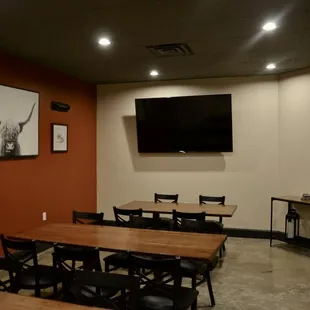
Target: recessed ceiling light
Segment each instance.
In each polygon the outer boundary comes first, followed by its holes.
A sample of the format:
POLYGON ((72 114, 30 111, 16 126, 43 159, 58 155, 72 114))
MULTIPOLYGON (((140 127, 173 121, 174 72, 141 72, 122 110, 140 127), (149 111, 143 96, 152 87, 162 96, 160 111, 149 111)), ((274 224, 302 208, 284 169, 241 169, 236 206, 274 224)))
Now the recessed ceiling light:
POLYGON ((103 46, 108 46, 112 43, 111 42, 108 38, 104 37, 105 38, 100 38, 98 41, 99 44, 103 46))
POLYGON ((268 64, 266 67, 266 69, 271 70, 275 69, 276 68, 276 64, 272 63, 268 64))
POLYGON ((160 73, 156 70, 151 70, 150 73, 151 76, 158 76, 159 74, 160 73))
POLYGON ((269 22, 263 25, 263 30, 268 31, 272 31, 276 29, 277 27, 276 23, 272 22, 269 22))

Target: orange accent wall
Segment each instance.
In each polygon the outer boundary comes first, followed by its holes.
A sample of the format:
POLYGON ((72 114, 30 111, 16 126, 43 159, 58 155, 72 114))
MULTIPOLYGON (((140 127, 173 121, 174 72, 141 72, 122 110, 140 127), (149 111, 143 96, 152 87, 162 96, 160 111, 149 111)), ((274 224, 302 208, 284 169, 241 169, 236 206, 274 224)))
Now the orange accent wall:
POLYGON ((34 159, 28 159, 4 161, 0 161, 0 232, 7 234, 18 232, 43 224, 42 217, 42 212, 47 211, 47 222, 71 222, 73 209, 89 211, 96 211, 96 86, 67 76, 56 71, 23 61, 14 57, 0 53, 0 84, 37 91, 40 96, 39 123, 39 156, 34 159), (53 122, 68 124, 68 140, 69 152, 64 154, 51 154, 51 124, 53 122), (67 113, 54 112, 49 108, 52 100, 59 101, 70 104, 71 110, 67 113))

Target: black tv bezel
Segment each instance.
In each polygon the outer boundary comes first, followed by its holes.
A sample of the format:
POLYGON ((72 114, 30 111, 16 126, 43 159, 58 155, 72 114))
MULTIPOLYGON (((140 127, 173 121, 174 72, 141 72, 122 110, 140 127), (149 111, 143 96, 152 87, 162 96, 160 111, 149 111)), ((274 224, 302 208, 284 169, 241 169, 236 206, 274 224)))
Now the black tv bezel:
POLYGON ((138 123, 138 119, 136 116, 136 131, 137 143, 138 153, 141 154, 180 154, 195 153, 199 154, 206 153, 232 153, 234 150, 233 128, 232 107, 232 94, 226 94, 214 94, 204 95, 182 96, 157 97, 139 98, 135 98, 135 113, 137 113, 137 101, 142 100, 168 99, 173 98, 192 98, 199 97, 222 96, 229 96, 230 98, 231 114, 231 148, 227 148, 225 151, 223 148, 216 150, 189 150, 181 149, 173 151, 174 150, 168 151, 145 151, 141 150, 141 145, 139 144, 138 123))

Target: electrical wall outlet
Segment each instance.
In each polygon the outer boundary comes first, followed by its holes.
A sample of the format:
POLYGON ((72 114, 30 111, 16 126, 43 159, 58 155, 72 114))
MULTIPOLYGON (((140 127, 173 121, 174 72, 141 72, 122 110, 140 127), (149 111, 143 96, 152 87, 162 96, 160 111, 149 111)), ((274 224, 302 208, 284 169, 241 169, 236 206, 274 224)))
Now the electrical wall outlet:
POLYGON ((47 214, 48 213, 44 212, 42 214, 42 220, 45 221, 47 220, 47 214))

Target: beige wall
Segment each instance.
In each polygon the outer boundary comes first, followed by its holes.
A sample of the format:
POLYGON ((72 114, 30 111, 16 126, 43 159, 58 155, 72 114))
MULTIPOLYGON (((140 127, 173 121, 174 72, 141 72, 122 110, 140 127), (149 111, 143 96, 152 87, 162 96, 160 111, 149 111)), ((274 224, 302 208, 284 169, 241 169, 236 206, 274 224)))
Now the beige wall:
POLYGON ((276 77, 255 78, 233 78, 188 80, 152 83, 136 83, 98 86, 97 127, 97 162, 98 210, 105 212, 105 218, 113 218, 112 207, 134 200, 152 200, 154 192, 179 193, 181 202, 198 201, 198 194, 213 195, 226 195, 228 204, 238 204, 238 211, 232 219, 224 219, 226 227, 269 229, 270 196, 282 193, 279 183, 279 112, 278 81, 276 77), (139 155, 137 151, 135 120, 135 98, 169 96, 179 96, 216 94, 231 93, 233 101, 233 128, 234 152, 219 154, 183 154, 139 155))

